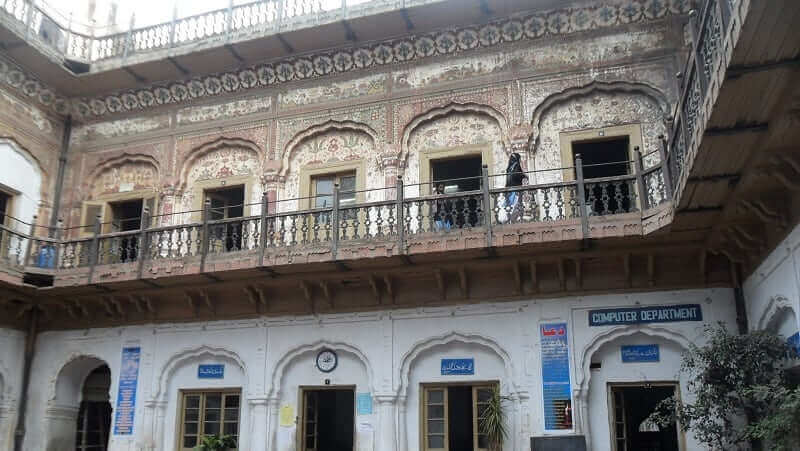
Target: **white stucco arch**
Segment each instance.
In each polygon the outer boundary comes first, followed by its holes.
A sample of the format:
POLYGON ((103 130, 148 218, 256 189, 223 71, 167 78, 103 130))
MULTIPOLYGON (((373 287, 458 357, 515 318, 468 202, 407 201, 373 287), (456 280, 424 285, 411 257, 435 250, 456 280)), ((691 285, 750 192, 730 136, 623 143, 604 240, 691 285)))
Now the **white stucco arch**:
POLYGON ((781 295, 776 295, 771 297, 766 307, 762 312, 756 325, 756 330, 765 330, 770 329, 774 326, 777 326, 776 322, 780 320, 782 315, 790 312, 796 320, 798 316, 791 301, 788 297, 781 295))
MULTIPOLYGON (((46 189, 43 185, 45 174, 40 164, 31 154, 12 139, 6 138, 0 138, 0 159, 8 170, 0 172, 0 184, 16 192, 15 200, 12 204, 12 210, 6 213, 24 222, 30 222, 34 215, 38 214, 41 201, 46 197, 46 189)), ((15 227, 21 228, 23 224, 9 224, 15 227)), ((29 231, 25 228, 25 232, 29 231)))
POLYGON ((270 378, 271 384, 270 388, 267 392, 269 398, 279 398, 284 373, 287 367, 296 359, 304 354, 325 349, 330 349, 336 351, 343 351, 352 354, 358 358, 365 367, 371 391, 376 392, 375 380, 373 367, 363 351, 358 347, 342 342, 336 342, 320 340, 312 343, 302 344, 292 348, 283 354, 283 356, 278 360, 273 368, 272 374, 270 378))
POLYGON ((448 333, 428 338, 417 342, 402 356, 400 368, 399 384, 396 388, 396 392, 399 397, 405 398, 407 395, 409 376, 413 362, 420 355, 426 351, 436 347, 446 345, 453 342, 459 342, 467 344, 476 344, 488 348, 501 358, 504 364, 506 376, 512 393, 516 393, 519 391, 514 377, 515 373, 513 364, 509 354, 503 347, 499 345, 495 339, 479 333, 468 333, 453 331, 448 333))
POLYGON ((166 402, 169 394, 167 388, 170 382, 170 378, 175 371, 189 361, 201 358, 208 357, 222 358, 234 362, 249 380, 249 376, 245 362, 237 353, 224 348, 202 345, 202 346, 184 349, 174 354, 162 365, 161 370, 157 373, 157 384, 153 389, 151 397, 152 401, 166 402))
POLYGON ((580 354, 579 367, 580 371, 576 376, 577 388, 581 393, 585 393, 588 388, 591 376, 590 367, 592 356, 604 345, 620 338, 637 334, 642 334, 655 337, 658 337, 677 344, 682 349, 688 349, 691 341, 679 332, 661 327, 646 325, 638 325, 634 326, 618 326, 598 334, 585 346, 580 354))
MULTIPOLYGON (((53 374, 48 384, 47 399, 49 404, 65 405, 69 405, 69 400, 62 398, 67 393, 69 388, 67 384, 73 381, 79 381, 78 390, 78 397, 80 396, 80 389, 84 381, 91 371, 102 365, 108 365, 112 370, 112 380, 114 380, 113 375, 113 368, 106 357, 97 354, 74 352, 69 354, 54 367, 59 370, 53 374)), ((77 398, 77 402, 81 401, 77 398)))

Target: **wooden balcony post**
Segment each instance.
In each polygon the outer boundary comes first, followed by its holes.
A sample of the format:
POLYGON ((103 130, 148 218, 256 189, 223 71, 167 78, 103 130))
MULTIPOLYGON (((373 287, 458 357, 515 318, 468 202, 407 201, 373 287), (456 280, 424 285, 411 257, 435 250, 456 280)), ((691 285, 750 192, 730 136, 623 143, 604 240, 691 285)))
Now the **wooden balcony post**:
POLYGON ((36 223, 37 217, 36 215, 33 215, 29 230, 29 236, 26 248, 23 262, 23 266, 27 266, 30 265, 29 258, 30 260, 31 251, 33 246, 36 223))
POLYGON ((147 230, 150 226, 150 214, 149 207, 145 205, 143 209, 140 221, 140 231, 138 239, 138 249, 136 250, 137 266, 137 278, 141 278, 143 273, 144 260, 146 258, 148 246, 147 239, 147 230))
POLYGON ((401 255, 406 253, 405 242, 405 229, 404 206, 404 186, 402 178, 402 175, 398 175, 396 182, 396 218, 398 242, 398 251, 401 255))
POLYGON ((338 253, 338 245, 340 229, 339 226, 339 183, 334 184, 333 197, 333 209, 331 215, 331 229, 332 233, 331 242, 331 248, 332 258, 336 261, 338 253))
POLYGON ((582 232, 583 239, 585 240, 589 239, 589 230, 588 219, 589 213, 587 210, 586 195, 583 170, 581 154, 575 154, 575 166, 578 202, 581 220, 582 232))
POLYGON ((170 24, 170 37, 169 46, 173 48, 176 38, 176 29, 177 25, 178 13, 177 0, 173 0, 173 11, 172 18, 170 24))
POLYGON ((230 39, 230 35, 233 28, 232 17, 232 10, 234 5, 234 1, 233 0, 229 0, 228 7, 226 13, 226 26, 225 30, 227 35, 227 38, 230 39))
POLYGON ((644 183, 642 155, 639 146, 634 146, 635 168, 635 173, 636 181, 641 208, 642 211, 649 207, 649 200, 647 197, 648 190, 644 183))
POLYGON ((63 218, 60 218, 57 220, 55 232, 53 236, 56 241, 54 244, 54 254, 53 259, 54 265, 54 269, 57 269, 61 267, 60 262, 61 249, 63 244, 62 240, 64 236, 64 225, 63 218))
POLYGON ((89 257, 88 255, 90 268, 88 276, 88 284, 91 284, 95 267, 98 262, 99 258, 99 253, 100 249, 99 242, 99 235, 101 230, 102 222, 101 223, 102 218, 101 215, 97 215, 95 219, 93 235, 90 248, 89 257))
POLYGON ((488 165, 482 165, 481 178, 481 184, 483 199, 483 206, 484 220, 486 231, 486 244, 488 248, 493 247, 492 220, 492 213, 490 193, 490 185, 488 171, 488 165))
POLYGON ((662 175, 664 182, 665 199, 670 199, 672 196, 672 176, 669 164, 670 153, 668 149, 668 139, 663 135, 659 135, 660 144, 659 151, 662 171, 662 175))
POLYGON ((200 272, 205 272, 205 264, 209 248, 210 237, 209 236, 209 226, 208 222, 210 217, 211 209, 211 199, 205 199, 202 215, 202 228, 201 257, 200 272))
POLYGON ((267 244, 267 240, 268 228, 267 221, 269 201, 268 198, 268 192, 265 190, 262 194, 260 220, 260 233, 258 247, 259 245, 259 266, 263 266, 264 263, 265 251, 267 244))
MULTIPOLYGON (((704 26, 705 21, 703 20, 698 21, 696 9, 689 12, 689 23, 690 35, 692 39, 692 50, 695 63, 696 72, 695 76, 697 77, 700 87, 700 91, 703 97, 707 91, 708 83, 703 70, 703 56, 701 52, 702 27, 704 26)), ((690 81, 687 78, 687 83, 690 81)), ((691 86, 688 87, 691 91, 691 86)))
MULTIPOLYGON (((123 54, 122 56, 123 60, 126 59, 132 44, 132 36, 135 24, 135 11, 131 16, 129 28, 128 32, 127 32, 123 48, 123 54)), ((94 42, 94 40, 91 41, 94 42)))

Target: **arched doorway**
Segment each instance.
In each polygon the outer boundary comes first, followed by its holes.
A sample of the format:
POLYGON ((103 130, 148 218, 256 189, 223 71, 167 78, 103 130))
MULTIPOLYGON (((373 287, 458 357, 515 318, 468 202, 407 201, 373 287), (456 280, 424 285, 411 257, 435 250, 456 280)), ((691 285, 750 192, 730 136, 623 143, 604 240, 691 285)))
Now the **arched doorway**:
POLYGON ((76 451, 106 451, 108 444, 110 429, 112 408, 110 403, 109 392, 111 381, 110 370, 107 365, 101 365, 90 372, 83 383, 76 427, 76 434, 75 447, 76 451))

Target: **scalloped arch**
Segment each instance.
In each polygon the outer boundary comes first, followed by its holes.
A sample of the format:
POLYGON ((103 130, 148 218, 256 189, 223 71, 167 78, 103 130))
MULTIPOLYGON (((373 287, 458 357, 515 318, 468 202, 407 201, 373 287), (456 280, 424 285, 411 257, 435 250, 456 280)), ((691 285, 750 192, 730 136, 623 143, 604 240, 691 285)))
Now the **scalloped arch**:
POLYGON ((781 312, 788 310, 792 312, 797 320, 798 317, 797 312, 788 297, 781 295, 776 295, 771 297, 769 303, 760 316, 757 325, 757 330, 766 330, 781 312))
POLYGON ((151 400, 166 402, 168 394, 167 389, 170 378, 176 369, 180 367, 184 362, 195 358, 209 356, 226 358, 236 363, 243 371, 245 378, 249 384, 249 376, 245 362, 236 352, 222 348, 203 345, 198 347, 186 348, 172 355, 164 364, 158 373, 158 381, 154 391, 151 395, 151 400))
POLYGON ((591 83, 581 86, 568 88, 560 92, 551 95, 546 98, 535 108, 531 118, 532 134, 529 140, 529 148, 534 154, 539 142, 541 121, 545 114, 555 106, 576 98, 581 97, 597 92, 613 93, 615 92, 640 94, 650 98, 658 104, 664 116, 665 121, 669 120, 669 104, 666 97, 660 90, 646 83, 619 81, 608 82, 600 81, 592 81, 591 83))
POLYGON ((289 169, 289 163, 292 155, 297 147, 306 140, 327 132, 333 130, 350 130, 363 132, 371 137, 374 145, 378 143, 378 135, 372 128, 365 124, 352 121, 344 121, 330 120, 324 123, 312 126, 298 133, 287 143, 282 156, 281 167, 278 174, 280 176, 285 176, 289 169))
POLYGON ((126 152, 120 155, 106 159, 95 165, 89 172, 86 178, 87 184, 83 187, 86 191, 84 194, 88 196, 91 192, 91 187, 98 179, 102 173, 113 168, 122 166, 129 163, 138 164, 144 163, 152 166, 156 172, 157 179, 153 181, 153 186, 158 187, 161 174, 160 166, 157 160, 152 156, 144 154, 131 154, 126 152))
POLYGON ((504 146, 507 150, 510 146, 510 141, 507 121, 503 114, 490 106, 473 103, 452 103, 446 106, 434 108, 417 116, 408 123, 405 128, 401 140, 401 148, 399 157, 399 161, 404 163, 409 153, 408 144, 411 134, 416 128, 423 124, 445 116, 452 113, 458 113, 471 112, 489 116, 495 120, 500 129, 504 146))
POLYGON ((684 349, 688 349, 690 342, 683 334, 661 327, 645 325, 640 325, 635 327, 627 326, 618 326, 595 336, 583 349, 580 355, 580 371, 577 375, 576 380, 578 384, 577 390, 585 393, 588 388, 591 377, 590 366, 592 356, 604 345, 620 338, 641 333, 649 336, 658 337, 677 344, 684 349))
POLYGON ((297 346, 287 351, 275 365, 270 379, 272 384, 270 388, 267 392, 269 398, 277 398, 280 394, 280 389, 282 382, 283 375, 287 366, 296 358, 305 353, 324 349, 341 350, 355 355, 364 365, 366 369, 371 391, 376 394, 374 372, 372 366, 363 351, 357 347, 343 342, 332 342, 324 340, 318 340, 318 341, 297 346))
POLYGON ((231 138, 221 137, 203 144, 192 149, 182 161, 179 176, 178 190, 183 191, 186 187, 188 183, 188 175, 195 162, 209 153, 224 148, 231 148, 244 149, 253 152, 258 160, 260 166, 262 166, 264 151, 255 143, 249 140, 238 138, 231 138))
POLYGON ((95 353, 71 352, 56 366, 57 370, 51 377, 48 383, 47 400, 51 403, 56 401, 57 393, 58 381, 62 373, 67 366, 79 360, 86 359, 92 359, 104 363, 111 371, 111 380, 114 381, 113 368, 108 359, 95 353))
POLYGON ((48 191, 49 183, 46 183, 47 173, 38 158, 13 137, 9 136, 0 136, 0 144, 4 143, 9 145, 12 149, 20 155, 31 164, 35 171, 37 171, 40 177, 39 200, 49 199, 49 195, 48 191))
POLYGON ((514 393, 520 392, 514 379, 514 367, 510 356, 503 347, 498 344, 494 339, 485 335, 477 333, 466 333, 454 331, 445 334, 431 337, 417 342, 405 353, 401 359, 399 385, 396 389, 397 395, 402 398, 407 397, 408 384, 411 365, 421 353, 438 346, 445 345, 454 342, 458 342, 481 345, 490 349, 500 357, 504 364, 508 382, 513 389, 514 393))

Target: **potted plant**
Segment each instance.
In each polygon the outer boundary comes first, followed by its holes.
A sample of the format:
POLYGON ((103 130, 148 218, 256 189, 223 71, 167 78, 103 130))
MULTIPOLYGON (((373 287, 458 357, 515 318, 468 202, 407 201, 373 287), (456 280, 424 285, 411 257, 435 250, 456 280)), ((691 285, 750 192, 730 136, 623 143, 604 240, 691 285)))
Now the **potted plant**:
POLYGON ((202 437, 200 443, 196 448, 197 451, 224 451, 236 448, 236 440, 230 435, 226 435, 218 436, 214 434, 210 435, 206 435, 202 437))
POLYGON ((511 398, 501 395, 499 388, 496 386, 492 388, 491 394, 485 405, 479 426, 481 433, 487 436, 489 451, 502 451, 503 444, 508 435, 506 427, 506 413, 503 403, 511 398))

